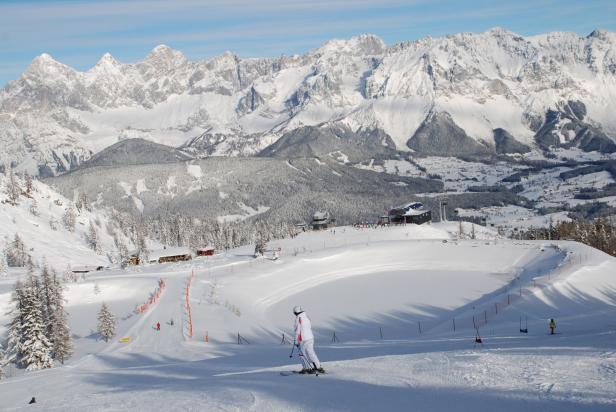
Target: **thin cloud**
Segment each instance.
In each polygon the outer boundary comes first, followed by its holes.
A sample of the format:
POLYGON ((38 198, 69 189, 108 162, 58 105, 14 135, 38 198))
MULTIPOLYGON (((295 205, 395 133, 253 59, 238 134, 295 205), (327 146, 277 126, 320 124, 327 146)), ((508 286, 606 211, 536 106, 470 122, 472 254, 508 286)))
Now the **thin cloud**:
POLYGON ((104 52, 110 52, 128 62, 140 61, 154 45, 162 43, 168 44, 195 59, 202 59, 227 49, 239 55, 257 57, 301 53, 317 47, 330 38, 348 38, 356 34, 371 33, 377 34, 390 44, 405 40, 412 40, 429 35, 437 36, 464 31, 481 31, 497 25, 528 35, 563 28, 579 32, 599 25, 609 29, 616 25, 609 12, 614 10, 614 4, 603 0, 588 0, 582 4, 573 0, 520 0, 514 3, 488 2, 463 3, 456 0, 379 0, 258 0, 136 0, 66 1, 0 1, 0 61, 6 62, 4 71, 0 75, 0 85, 8 78, 16 78, 22 69, 10 74, 9 66, 18 67, 42 52, 50 53, 64 63, 73 64, 81 69, 92 66, 104 52))

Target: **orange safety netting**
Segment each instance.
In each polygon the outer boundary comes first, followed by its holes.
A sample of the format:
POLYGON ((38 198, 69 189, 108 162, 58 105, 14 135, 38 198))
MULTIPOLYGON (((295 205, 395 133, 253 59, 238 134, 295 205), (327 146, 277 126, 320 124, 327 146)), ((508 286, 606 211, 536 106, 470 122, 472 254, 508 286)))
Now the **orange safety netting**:
POLYGON ((165 281, 161 278, 158 282, 158 286, 155 290, 150 296, 147 302, 137 306, 136 311, 138 313, 143 313, 147 311, 150 307, 156 303, 164 291, 166 286, 165 281))

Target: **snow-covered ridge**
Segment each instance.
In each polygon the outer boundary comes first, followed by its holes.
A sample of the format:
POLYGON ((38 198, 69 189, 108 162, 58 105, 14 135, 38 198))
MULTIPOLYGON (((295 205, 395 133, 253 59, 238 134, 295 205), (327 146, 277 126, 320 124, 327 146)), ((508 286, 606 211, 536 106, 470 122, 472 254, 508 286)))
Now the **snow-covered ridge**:
MULTIPOLYGON (((526 38, 498 27, 482 33, 462 33, 439 38, 428 37, 387 47, 377 36, 364 35, 345 40, 332 40, 304 55, 245 59, 229 53, 196 62, 189 61, 180 52, 160 44, 143 60, 133 64, 120 64, 107 52, 92 69, 82 73, 58 62, 46 53, 36 58, 19 79, 9 82, 0 93, 0 141, 6 149, 1 156, 48 175, 68 170, 119 139, 134 136, 173 146, 192 145, 198 155, 253 155, 295 128, 334 122, 359 130, 381 129, 392 138, 398 149, 407 150, 418 128, 437 113, 446 113, 465 135, 452 141, 472 145, 470 138, 489 150, 495 146, 494 130, 501 129, 523 145, 533 146, 549 110, 559 110, 570 102, 581 102, 584 114, 571 134, 564 133, 564 145, 582 128, 600 137, 601 144, 590 144, 580 136, 574 143, 592 150, 613 150, 609 143, 616 135, 616 121, 609 113, 616 100, 616 33, 598 30, 583 38, 573 33, 551 33, 526 38)), ((538 143, 552 144, 551 138, 538 143)))

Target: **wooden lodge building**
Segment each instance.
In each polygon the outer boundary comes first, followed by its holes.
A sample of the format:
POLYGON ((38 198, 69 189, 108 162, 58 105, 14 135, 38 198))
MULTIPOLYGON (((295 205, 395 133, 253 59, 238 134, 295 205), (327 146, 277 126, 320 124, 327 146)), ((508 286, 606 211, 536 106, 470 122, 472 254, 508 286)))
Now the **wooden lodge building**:
POLYGON ((208 246, 203 248, 198 248, 196 251, 197 256, 213 256, 215 251, 214 247, 208 246))
POLYGON ((192 253, 190 249, 185 247, 167 247, 167 248, 156 250, 151 251, 149 254, 149 263, 162 263, 183 261, 187 261, 192 259, 192 253))

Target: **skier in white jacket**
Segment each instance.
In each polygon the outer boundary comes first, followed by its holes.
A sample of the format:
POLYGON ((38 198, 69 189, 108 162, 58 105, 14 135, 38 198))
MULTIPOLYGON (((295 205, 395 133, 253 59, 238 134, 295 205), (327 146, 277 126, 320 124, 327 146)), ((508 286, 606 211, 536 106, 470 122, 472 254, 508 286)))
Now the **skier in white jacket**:
POLYGON ((295 343, 299 348, 305 359, 304 359, 301 373, 323 373, 325 372, 321 366, 320 362, 314 350, 314 336, 311 329, 311 323, 309 318, 300 306, 296 306, 292 309, 295 316, 294 330, 295 334, 295 343))

